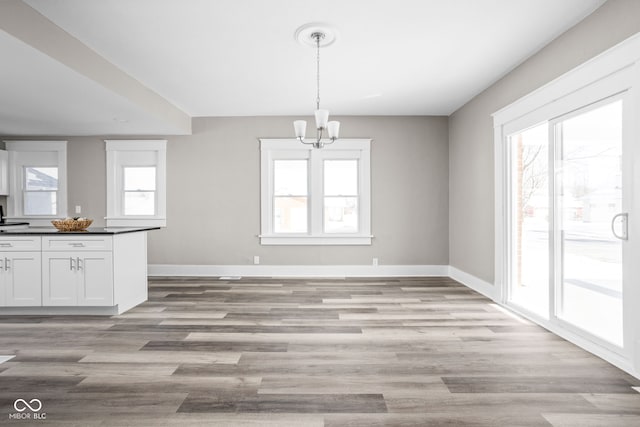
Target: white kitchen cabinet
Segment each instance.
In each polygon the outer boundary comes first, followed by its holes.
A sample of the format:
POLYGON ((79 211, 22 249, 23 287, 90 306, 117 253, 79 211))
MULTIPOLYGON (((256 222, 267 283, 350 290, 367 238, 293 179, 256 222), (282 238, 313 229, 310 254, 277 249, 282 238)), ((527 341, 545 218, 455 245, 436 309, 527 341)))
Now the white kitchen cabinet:
POLYGON ((5 196, 9 195, 9 178, 8 180, 9 175, 8 170, 9 170, 8 151, 4 150, 0 150, 0 195, 5 196))
POLYGON ((78 275, 71 265, 72 259, 69 253, 44 252, 42 259, 42 274, 43 306, 76 306, 78 302, 78 293, 77 289, 78 275))
POLYGON ((42 278, 43 306, 114 306, 113 270, 112 253, 105 251, 81 251, 65 252, 61 251, 51 252, 43 251, 43 273, 42 278))
POLYGON ((14 252, 0 252, 0 288, 4 292, 0 292, 0 305, 7 306, 40 306, 42 301, 41 282, 41 252, 24 252, 16 251, 14 252))
POLYGON ((131 229, 101 229, 84 232, 59 233, 53 229, 30 229, 7 230, 0 233, 0 314, 120 314, 145 301, 148 297, 147 280, 147 258, 146 231, 153 228, 131 229))
POLYGON ((78 257, 77 272, 80 278, 78 301, 78 305, 85 306, 110 306, 114 305, 113 265, 111 252, 93 252, 89 254, 85 253, 78 257))
POLYGON ((0 240, 0 306, 10 307, 39 306, 42 300, 41 284, 41 238, 37 236, 2 236, 0 240))

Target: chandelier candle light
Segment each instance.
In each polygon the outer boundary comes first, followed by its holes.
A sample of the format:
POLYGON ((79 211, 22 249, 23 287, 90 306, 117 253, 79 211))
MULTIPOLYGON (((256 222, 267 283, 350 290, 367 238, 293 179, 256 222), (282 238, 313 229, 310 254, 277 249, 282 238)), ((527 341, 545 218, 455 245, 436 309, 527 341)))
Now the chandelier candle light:
POLYGON ((334 31, 319 24, 307 24, 296 31, 295 37, 301 43, 316 47, 317 51, 317 65, 316 69, 317 73, 317 92, 315 117, 317 133, 315 141, 305 141, 306 129, 307 124, 305 120, 297 120, 293 122, 296 137, 301 143, 311 145, 315 148, 323 148, 324 145, 332 144, 338 139, 340 122, 336 121, 329 121, 329 111, 324 109, 320 109, 320 48, 331 44, 336 40, 336 35, 334 31), (329 139, 322 139, 323 133, 326 129, 329 139))

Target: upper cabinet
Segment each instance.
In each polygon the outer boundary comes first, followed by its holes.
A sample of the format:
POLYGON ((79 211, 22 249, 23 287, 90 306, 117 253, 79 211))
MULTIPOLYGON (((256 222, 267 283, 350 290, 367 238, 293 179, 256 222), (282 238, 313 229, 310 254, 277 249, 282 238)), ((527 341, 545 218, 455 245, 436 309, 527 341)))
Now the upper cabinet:
POLYGON ((8 156, 8 152, 5 150, 0 150, 0 196, 5 196, 9 195, 9 186, 8 173, 9 167, 8 156))

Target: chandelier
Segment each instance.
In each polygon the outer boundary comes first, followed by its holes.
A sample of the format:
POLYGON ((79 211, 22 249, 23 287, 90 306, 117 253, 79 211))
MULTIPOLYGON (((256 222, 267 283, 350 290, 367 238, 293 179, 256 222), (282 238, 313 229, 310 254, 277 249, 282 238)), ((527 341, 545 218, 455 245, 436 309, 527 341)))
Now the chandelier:
POLYGON ((303 144, 311 145, 315 148, 322 148, 326 145, 332 144, 338 139, 340 122, 336 121, 329 121, 329 111, 324 109, 320 109, 320 47, 328 46, 334 42, 336 38, 335 32, 328 28, 324 27, 320 24, 308 24, 296 30, 296 39, 302 43, 316 47, 316 81, 317 85, 316 108, 315 112, 316 132, 315 140, 305 141, 307 121, 303 120, 297 120, 293 123, 296 138, 303 144), (323 139, 323 135, 326 130, 327 138, 323 139))

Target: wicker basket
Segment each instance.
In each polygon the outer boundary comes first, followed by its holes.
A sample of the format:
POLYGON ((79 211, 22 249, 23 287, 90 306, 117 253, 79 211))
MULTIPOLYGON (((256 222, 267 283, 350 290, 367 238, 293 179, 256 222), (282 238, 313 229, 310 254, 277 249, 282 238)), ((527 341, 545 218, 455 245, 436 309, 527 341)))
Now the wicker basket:
POLYGON ((77 220, 73 219, 64 219, 60 220, 53 220, 51 221, 54 227, 61 231, 81 231, 86 229, 94 221, 91 219, 81 219, 77 220))

